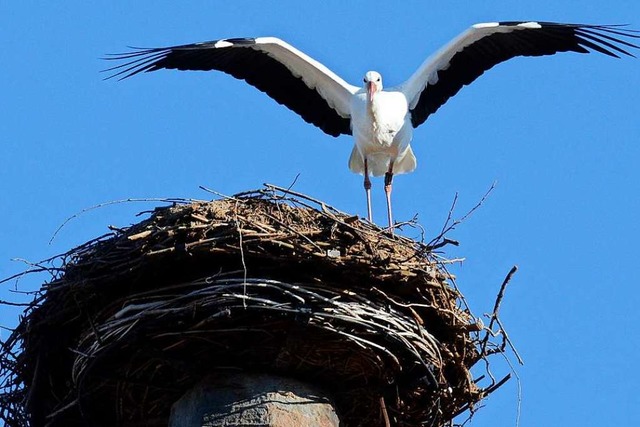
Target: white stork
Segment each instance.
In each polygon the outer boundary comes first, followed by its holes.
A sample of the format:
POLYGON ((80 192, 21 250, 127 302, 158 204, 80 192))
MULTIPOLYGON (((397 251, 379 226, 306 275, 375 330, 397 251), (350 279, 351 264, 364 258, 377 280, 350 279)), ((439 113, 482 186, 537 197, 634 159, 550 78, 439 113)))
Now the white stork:
POLYGON ((378 176, 385 175, 385 188, 389 226, 393 232, 391 197, 393 175, 410 172, 416 168, 416 160, 410 145, 414 128, 420 125, 452 96, 496 64, 518 56, 543 56, 568 51, 586 53, 590 50, 618 58, 618 54, 634 56, 624 48, 640 48, 628 40, 640 38, 640 32, 623 28, 619 25, 589 25, 542 22, 497 22, 476 24, 458 36, 425 61, 410 78, 400 85, 383 90, 382 76, 373 70, 365 73, 363 86, 351 85, 320 63, 282 40, 274 37, 235 38, 169 47, 148 49, 134 48, 133 52, 111 55, 107 58, 125 62, 107 70, 114 73, 108 77, 124 79, 139 73, 165 69, 192 70, 219 70, 251 84, 328 134, 336 137, 342 134, 353 135, 355 142, 349 161, 351 171, 364 175, 368 220, 372 221, 369 175, 378 176))

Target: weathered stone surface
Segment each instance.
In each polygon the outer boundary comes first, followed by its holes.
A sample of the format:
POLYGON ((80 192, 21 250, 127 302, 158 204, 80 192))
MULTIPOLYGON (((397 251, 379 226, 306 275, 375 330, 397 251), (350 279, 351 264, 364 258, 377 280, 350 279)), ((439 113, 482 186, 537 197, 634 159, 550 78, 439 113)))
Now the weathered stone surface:
POLYGON ((210 377, 184 395, 172 406, 169 427, 222 427, 245 426, 294 427, 304 426, 335 427, 339 426, 339 420, 330 397, 321 390, 293 379, 261 374, 241 373, 231 374, 226 373, 210 377))

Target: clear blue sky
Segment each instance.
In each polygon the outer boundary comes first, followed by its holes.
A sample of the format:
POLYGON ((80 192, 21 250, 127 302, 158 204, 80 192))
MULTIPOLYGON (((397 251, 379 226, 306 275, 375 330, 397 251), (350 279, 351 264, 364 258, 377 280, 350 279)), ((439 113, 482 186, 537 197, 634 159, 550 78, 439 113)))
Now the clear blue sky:
MULTIPOLYGON (((107 231, 107 225, 125 226, 140 220, 134 215, 153 204, 123 204, 93 211, 68 224, 50 246, 49 239, 66 217, 92 205, 125 198, 166 197, 211 198, 197 187, 203 185, 227 194, 259 187, 263 181, 286 186, 300 173, 295 189, 314 196, 350 213, 366 214, 361 177, 349 172, 346 165, 352 144, 350 137, 331 138, 247 84, 222 74, 162 71, 121 82, 102 81, 103 54, 123 51, 127 45, 160 46, 231 37, 276 35, 316 58, 355 85, 370 68, 382 72, 387 85, 399 84, 431 53, 473 23, 500 20, 540 20, 587 23, 629 23, 640 30, 640 1, 583 1, 475 2, 453 0, 446 2, 354 2, 246 1, 220 2, 1 2, 0 135, 0 278, 25 268, 11 257, 36 261, 57 254, 107 231)), ((554 57, 517 59, 494 68, 456 96, 414 133, 418 170, 396 178, 394 195, 396 220, 407 220, 417 213, 430 238, 440 229, 455 193, 459 193, 458 217, 475 204, 495 180, 499 184, 484 206, 449 236, 462 242, 446 255, 467 258, 454 272, 476 315, 490 311, 498 286, 513 264, 520 265, 502 308, 502 319, 526 364, 518 369, 523 385, 521 426, 633 426, 640 417, 637 362, 640 351, 640 298, 638 261, 640 236, 640 59, 617 60, 599 55, 562 54, 554 57)), ((515 426, 517 387, 513 380, 492 396, 470 425, 515 426)), ((386 223, 381 179, 373 182, 375 221, 386 223)), ((17 311, 1 308, 0 325, 15 325, 17 311)), ((19 290, 33 290, 39 283, 28 278, 19 283, 19 290)), ((0 288, 0 299, 17 298, 6 284, 0 288)))

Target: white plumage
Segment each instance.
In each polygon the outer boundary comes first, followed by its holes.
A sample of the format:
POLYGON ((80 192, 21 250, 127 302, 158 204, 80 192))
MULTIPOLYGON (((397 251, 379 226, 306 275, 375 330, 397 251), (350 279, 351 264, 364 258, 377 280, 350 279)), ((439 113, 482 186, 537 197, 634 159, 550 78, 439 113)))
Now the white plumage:
POLYGON ((275 37, 238 38, 152 49, 138 49, 129 53, 112 55, 107 58, 126 62, 106 70, 115 72, 110 77, 126 78, 138 73, 164 69, 195 70, 219 70, 243 80, 269 95, 330 135, 352 134, 355 142, 349 161, 349 168, 354 172, 363 174, 367 200, 368 217, 371 222, 370 183, 369 176, 385 175, 389 228, 393 226, 391 211, 391 182, 394 174, 410 172, 416 168, 416 160, 410 145, 414 128, 421 124, 453 95, 496 64, 517 56, 542 56, 567 51, 587 53, 591 50, 615 57, 619 54, 633 56, 624 48, 640 48, 627 40, 640 38, 639 32, 612 25, 581 25, 530 21, 476 24, 461 34, 424 62, 408 80, 398 86, 383 90, 382 77, 375 70, 365 73, 363 86, 351 85, 320 63, 287 43, 275 37))
POLYGON ((376 72, 368 72, 365 76, 365 87, 357 91, 352 98, 350 109, 352 131, 355 143, 349 162, 349 167, 353 172, 364 174, 364 159, 368 159, 368 170, 374 177, 383 175, 388 171, 390 161, 394 161, 393 170, 395 174, 410 172, 416 168, 416 161, 409 144, 413 134, 406 95, 398 91, 383 91, 382 80, 380 74, 376 72), (366 87, 369 81, 374 85, 373 95, 370 100, 368 91, 366 87))

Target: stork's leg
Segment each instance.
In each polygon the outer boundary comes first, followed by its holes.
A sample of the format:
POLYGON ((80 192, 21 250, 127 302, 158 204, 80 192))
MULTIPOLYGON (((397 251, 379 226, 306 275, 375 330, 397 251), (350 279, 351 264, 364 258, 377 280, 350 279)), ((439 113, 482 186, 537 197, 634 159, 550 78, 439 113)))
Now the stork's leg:
POLYGON ((368 162, 366 158, 364 160, 364 188, 366 193, 367 205, 368 218, 369 222, 373 222, 372 219, 371 196, 371 182, 369 177, 368 166, 368 162))
POLYGON ((393 161, 390 161, 388 170, 385 174, 384 188, 386 197, 389 228, 390 231, 393 235, 393 223, 391 201, 392 184, 393 174, 393 161))

